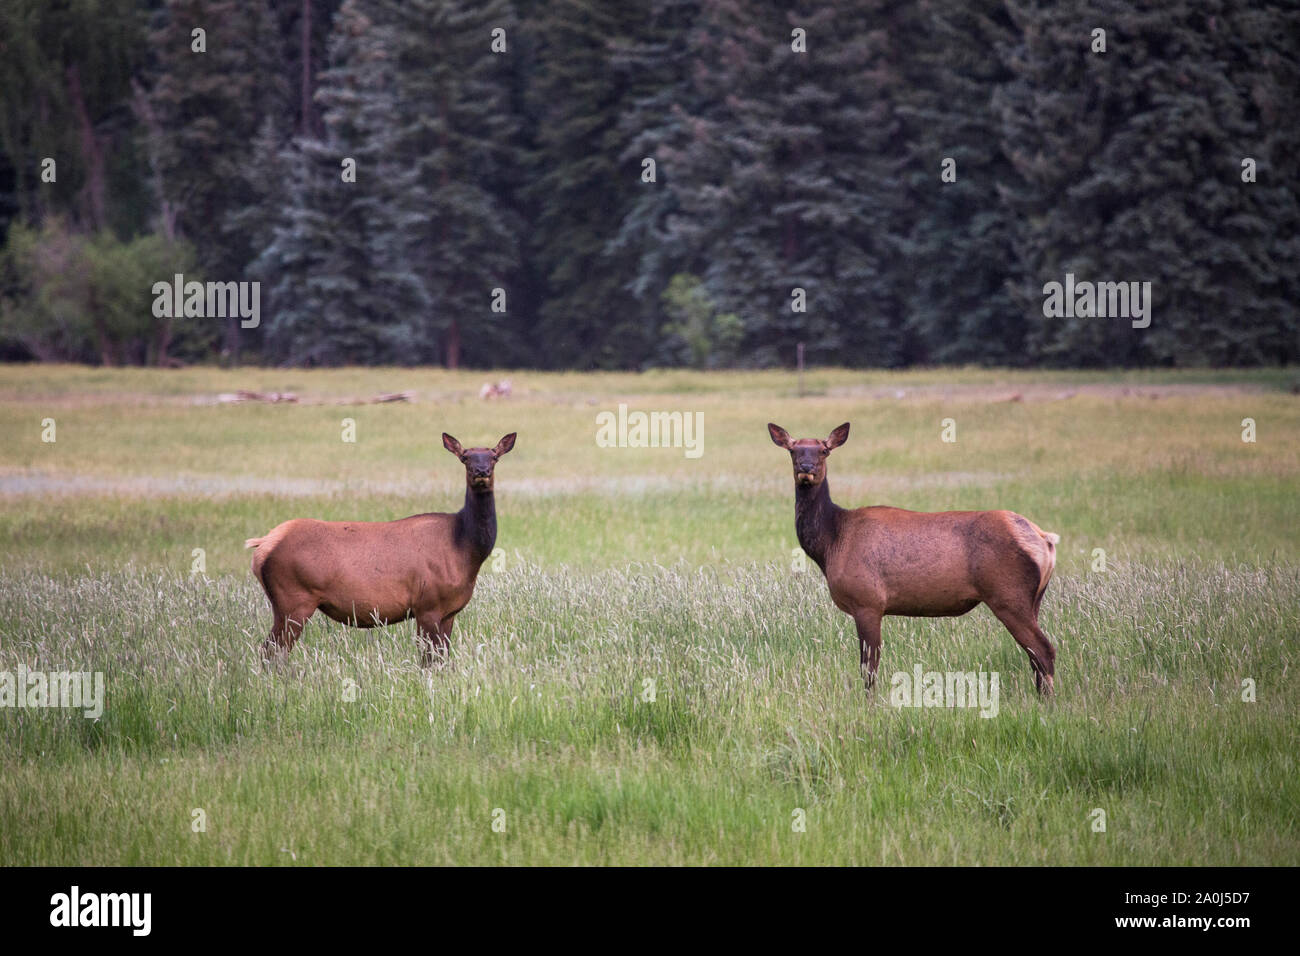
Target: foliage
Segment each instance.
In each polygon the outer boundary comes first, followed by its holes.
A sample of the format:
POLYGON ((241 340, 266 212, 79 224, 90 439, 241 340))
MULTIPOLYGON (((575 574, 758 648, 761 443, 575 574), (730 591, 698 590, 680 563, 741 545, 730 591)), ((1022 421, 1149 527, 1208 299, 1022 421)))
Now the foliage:
POLYGON ((154 316, 152 285, 160 281, 171 282, 174 273, 187 273, 192 280, 193 249, 183 241, 169 243, 157 235, 144 235, 124 243, 107 230, 88 235, 70 229, 63 221, 52 217, 37 231, 16 223, 10 231, 2 265, 10 292, 0 304, 0 337, 19 343, 44 361, 98 361, 106 365, 135 364, 165 365, 171 358, 197 358, 208 353, 215 340, 215 329, 201 320, 154 316))
POLYGON ((735 349, 743 334, 743 323, 734 313, 718 314, 703 284, 697 277, 683 274, 674 277, 663 294, 666 311, 671 321, 663 327, 665 334, 684 344, 689 356, 689 366, 696 368, 706 368, 728 363, 734 358, 735 349))
MULTIPOLYGON (((59 218, 84 236, 109 229, 125 243, 145 233, 189 240, 203 273, 224 281, 257 278, 268 293, 262 329, 227 323, 219 351, 237 361, 241 347, 273 364, 427 363, 619 370, 680 363, 764 367, 789 365, 802 342, 810 362, 886 367, 953 361, 1025 366, 1262 365, 1300 360, 1300 130, 1287 113, 1300 82, 1300 10, 1279 0, 1243 5, 1220 0, 835 0, 795 7, 772 0, 489 0, 117 0, 60 5, 10 0, 0 7, 0 229, 59 218), (1151 283, 1151 320, 1044 314, 1045 286, 1070 274, 1084 282, 1151 283), (726 320, 726 333, 684 317, 698 298, 726 320), (699 290, 671 289, 675 276, 697 276, 699 290), (344 158, 357 160, 355 183, 339 177, 344 158), (57 181, 42 178, 44 160, 57 159, 57 181), (206 30, 206 51, 194 51, 194 30, 206 30)), ((9 284, 10 308, 49 308, 13 299, 40 284, 28 275, 9 284)), ((66 333, 92 316, 65 316, 66 333)))

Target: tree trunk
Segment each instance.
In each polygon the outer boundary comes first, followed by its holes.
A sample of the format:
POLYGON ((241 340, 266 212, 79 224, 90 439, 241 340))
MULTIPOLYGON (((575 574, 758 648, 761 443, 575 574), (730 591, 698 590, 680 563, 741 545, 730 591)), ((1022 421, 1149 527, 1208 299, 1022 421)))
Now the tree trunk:
POLYGON ((112 341, 102 317, 102 312, 99 306, 93 285, 91 285, 87 299, 87 304, 98 343, 102 364, 106 367, 112 367, 118 364, 116 360, 115 352, 112 341))
MULTIPOLYGON (((164 237, 169 247, 176 242, 176 209, 164 192, 157 166, 156 148, 163 135, 157 122, 144 87, 134 77, 131 82, 133 93, 132 103, 133 109, 148 133, 147 144, 151 172, 149 181, 159 208, 159 222, 164 237)), ((154 359, 159 368, 169 365, 167 352, 173 332, 173 318, 161 317, 154 331, 154 359)))
POLYGON ((240 326, 240 316, 236 314, 227 318, 226 331, 226 351, 230 367, 235 367, 239 366, 240 346, 239 340, 240 326))
POLYGON ((155 336, 153 352, 154 364, 158 367, 168 367, 168 352, 172 331, 170 320, 165 318, 160 321, 155 330, 155 336))
POLYGON ((311 136, 315 127, 312 104, 311 64, 312 34, 312 0, 302 0, 300 51, 301 63, 300 98, 301 116, 300 121, 302 136, 311 136))
POLYGON ((77 65, 67 67, 66 76, 70 100, 77 117, 82 152, 86 167, 86 176, 84 214, 88 231, 93 232, 103 228, 105 221, 105 179, 103 150, 86 106, 77 65))

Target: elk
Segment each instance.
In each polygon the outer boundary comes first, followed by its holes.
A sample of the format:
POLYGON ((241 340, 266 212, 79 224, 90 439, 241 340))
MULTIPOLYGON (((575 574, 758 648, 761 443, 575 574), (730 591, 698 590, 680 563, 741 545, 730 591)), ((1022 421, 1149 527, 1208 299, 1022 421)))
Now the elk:
POLYGON ((269 600, 274 617, 270 635, 262 647, 264 660, 286 657, 311 615, 318 609, 335 621, 363 629, 415 618, 424 667, 432 666, 435 653, 445 661, 455 617, 471 600, 479 569, 494 549, 497 531, 493 486, 495 463, 514 447, 516 433, 506 434, 494 448, 464 448, 452 435, 442 434, 443 445, 465 465, 466 489, 463 508, 457 513, 427 513, 387 522, 349 522, 294 519, 280 524, 263 537, 247 539, 246 546, 255 550, 251 566, 269 600))
POLYGON ((984 602, 1028 655, 1039 694, 1053 693, 1055 648, 1038 625, 1039 606, 1054 569, 1058 534, 1046 532, 1021 515, 1005 510, 925 513, 884 506, 844 509, 832 502, 826 480, 828 455, 847 440, 850 423, 837 427, 827 439, 792 439, 784 428, 768 423, 771 441, 790 452, 794 467, 796 531, 802 550, 822 568, 834 605, 854 619, 859 639, 862 671, 868 691, 873 687, 880 657, 882 616, 959 617, 984 602))

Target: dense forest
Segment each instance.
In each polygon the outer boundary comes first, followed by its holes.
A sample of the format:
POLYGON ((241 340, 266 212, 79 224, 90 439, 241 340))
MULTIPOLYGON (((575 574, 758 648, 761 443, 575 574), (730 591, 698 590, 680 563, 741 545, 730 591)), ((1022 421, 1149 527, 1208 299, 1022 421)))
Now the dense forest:
POLYGON ((859 366, 970 362, 1004 365, 1247 365, 1300 360, 1300 121, 1300 11, 1284 0, 831 0, 805 5, 743 0, 0 0, 0 358, 148 364, 212 361, 299 365, 402 363, 587 369, 788 365, 803 342, 810 362, 859 366), (260 283, 260 320, 159 314, 153 286, 179 273, 188 281, 260 283), (1148 324, 1077 308, 1049 315, 1045 287, 1066 281, 1150 284, 1148 324))

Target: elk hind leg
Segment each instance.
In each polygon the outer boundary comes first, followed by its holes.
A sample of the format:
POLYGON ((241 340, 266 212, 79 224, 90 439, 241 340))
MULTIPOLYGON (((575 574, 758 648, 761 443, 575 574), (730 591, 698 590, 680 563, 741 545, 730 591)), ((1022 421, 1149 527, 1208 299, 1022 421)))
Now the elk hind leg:
POLYGON ((997 602, 988 604, 990 608, 1028 655, 1035 677, 1037 691, 1044 696, 1050 696, 1054 690, 1054 665, 1056 649, 1039 626, 1033 608, 1032 595, 1027 602, 1005 603, 997 602))
POLYGON ((283 611, 277 606, 273 605, 273 624, 268 638, 262 645, 263 664, 284 660, 299 637, 306 622, 317 609, 313 605, 301 605, 288 612, 283 611))

